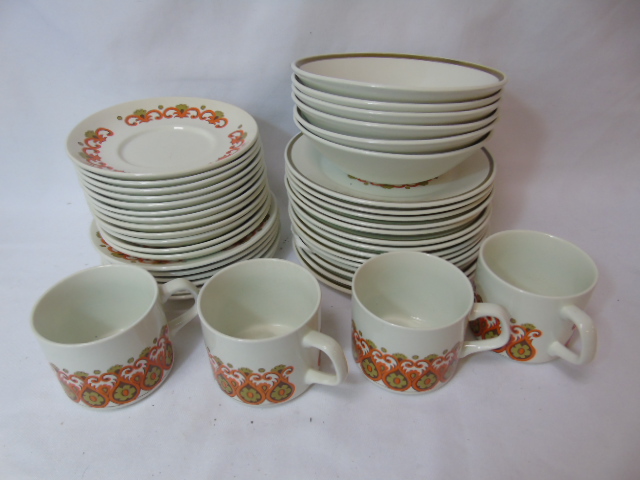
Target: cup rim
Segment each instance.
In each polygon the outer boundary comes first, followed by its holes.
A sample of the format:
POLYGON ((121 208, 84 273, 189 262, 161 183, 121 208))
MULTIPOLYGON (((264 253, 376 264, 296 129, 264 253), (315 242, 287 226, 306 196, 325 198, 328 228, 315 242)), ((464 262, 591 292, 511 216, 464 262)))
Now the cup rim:
POLYGON ((478 256, 478 261, 492 277, 496 281, 505 286, 513 289, 524 295, 528 295, 535 298, 557 299, 557 300, 574 298, 584 295, 594 289, 599 277, 599 271, 595 262, 584 250, 573 243, 560 237, 540 231, 523 229, 514 229, 496 232, 486 237, 481 244, 478 256), (548 238, 572 248, 581 255, 593 271, 593 279, 587 287, 578 292, 568 295, 544 295, 536 293, 520 288, 505 280, 494 271, 485 259, 485 250, 488 244, 496 238, 513 235, 523 235, 521 234, 548 238))
POLYGON ((395 329, 410 332, 434 332, 447 329, 468 317, 472 309, 475 302, 473 287, 469 278, 465 275, 463 271, 448 261, 436 255, 424 252, 412 251, 391 251, 375 256, 365 262, 358 268, 353 276, 352 285, 352 302, 356 302, 369 316, 377 322, 395 329), (358 276, 363 274, 365 266, 371 262, 382 257, 387 257, 394 256, 425 256, 452 269, 456 271, 455 275, 460 276, 465 282, 465 289, 468 289, 468 301, 465 310, 466 313, 453 320, 439 326, 420 328, 410 327, 389 322, 381 318, 369 309, 360 299, 357 294, 356 283, 358 276))
POLYGON ((306 269, 294 262, 284 259, 272 257, 268 258, 257 258, 247 259, 233 263, 223 268, 210 278, 205 283, 201 288, 196 303, 198 314, 202 328, 216 335, 235 342, 256 344, 267 343, 297 334, 311 319, 316 312, 320 313, 321 303, 321 291, 320 286, 316 278, 306 269), (216 278, 224 274, 230 270, 242 268, 245 264, 255 264, 259 263, 264 264, 274 264, 291 265, 303 275, 309 278, 313 287, 316 297, 313 308, 313 314, 308 317, 295 328, 283 334, 264 338, 240 338, 227 334, 212 326, 205 318, 202 311, 202 299, 207 288, 212 284, 218 281, 216 278))
POLYGON ((134 265, 109 264, 94 266, 78 271, 59 280, 45 291, 41 295, 32 308, 30 319, 30 327, 35 336, 42 342, 58 348, 80 348, 102 344, 124 335, 128 334, 131 330, 146 318, 158 300, 159 294, 159 290, 157 282, 151 273, 144 269, 134 265), (153 293, 153 297, 144 313, 136 320, 123 329, 111 335, 87 342, 69 343, 63 343, 52 340, 41 333, 36 326, 35 317, 38 309, 42 302, 58 288, 65 283, 79 277, 100 269, 113 269, 115 268, 122 270, 133 270, 143 275, 155 285, 155 289, 153 293))

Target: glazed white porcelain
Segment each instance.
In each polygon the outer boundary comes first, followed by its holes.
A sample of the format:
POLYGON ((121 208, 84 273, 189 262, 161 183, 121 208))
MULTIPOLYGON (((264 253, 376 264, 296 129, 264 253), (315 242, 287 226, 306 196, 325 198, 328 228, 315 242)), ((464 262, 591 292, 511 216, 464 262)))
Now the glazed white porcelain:
MULTIPOLYGON (((253 166, 246 176, 241 175, 232 183, 192 197, 175 200, 144 202, 119 199, 122 195, 101 191, 80 181, 84 191, 92 205, 116 212, 137 216, 162 216, 179 215, 200 210, 223 203, 236 196, 241 192, 244 186, 250 185, 260 178, 265 176, 265 164, 261 162, 253 166)), ((132 196, 129 198, 138 198, 132 196)))
POLYGON ((481 214, 465 224, 446 231, 429 234, 410 236, 399 236, 372 234, 366 234, 362 232, 353 233, 339 229, 327 223, 321 222, 308 215, 293 203, 289 205, 291 214, 312 231, 323 237, 331 239, 335 242, 354 246, 359 249, 377 251, 387 251, 400 248, 419 249, 432 245, 442 243, 452 239, 462 237, 483 227, 488 223, 491 213, 491 206, 484 210, 481 214))
POLYGON ((95 172, 88 170, 77 168, 76 171, 83 179, 108 190, 126 194, 145 195, 161 195, 188 192, 219 183, 244 168, 262 154, 261 142, 259 138, 252 147, 244 154, 229 162, 198 174, 161 180, 131 180, 106 177, 95 172))
POLYGON ((251 215, 238 227, 222 235, 206 241, 188 245, 169 247, 151 247, 124 241, 113 237, 104 230, 99 231, 107 243, 123 253, 148 260, 179 261, 206 256, 225 249, 233 245, 257 228, 263 222, 270 207, 270 202, 263 205, 258 211, 251 215))
POLYGON ((416 112, 420 113, 449 112, 470 110, 486 106, 499 100, 501 96, 501 92, 476 100, 461 102, 426 103, 404 102, 388 102, 362 99, 346 96, 336 95, 309 87, 300 82, 294 72, 291 77, 293 91, 297 96, 298 92, 314 98, 338 105, 370 110, 401 112, 416 112))
POLYGON ((509 338, 506 332, 494 338, 483 340, 466 340, 465 335, 469 321, 487 315, 497 318, 502 326, 508 323, 508 313, 498 305, 475 303, 472 285, 464 273, 447 261, 428 254, 412 252, 393 252, 371 258, 358 269, 353 278, 352 297, 353 355, 365 377, 378 386, 395 393, 416 394, 434 391, 448 383, 455 374, 458 360, 472 354, 503 347, 509 338))
POLYGON ((156 246, 174 246, 191 244, 210 239, 220 235, 240 226, 249 216, 257 211, 269 199, 269 194, 265 191, 257 198, 238 211, 229 216, 215 220, 199 227, 183 230, 164 232, 143 232, 124 229, 102 220, 96 216, 94 219, 100 228, 114 236, 130 242, 139 243, 156 246))
POLYGON ((215 192, 219 192, 241 181, 259 168, 264 162, 262 153, 251 158, 246 158, 234 168, 227 170, 222 175, 215 176, 189 184, 160 188, 128 188, 101 183, 89 177, 79 174, 80 183, 89 189, 107 197, 125 202, 144 203, 151 203, 172 202, 197 198, 201 202, 206 199, 206 195, 215 192))
POLYGON ((89 407, 110 409, 132 404, 145 398, 163 383, 174 365, 173 335, 197 314, 195 306, 176 318, 167 321, 163 304, 175 293, 187 291, 195 298, 199 290, 191 283, 183 279, 176 279, 160 287, 151 274, 136 266, 106 265, 83 270, 59 282, 48 290, 33 308, 31 325, 48 361, 69 398, 78 404, 89 407))
POLYGON ((430 209, 416 210, 410 208, 402 209, 386 209, 364 208, 348 203, 313 190, 290 175, 287 170, 286 184, 309 203, 321 209, 329 214, 334 214, 346 219, 369 222, 384 225, 393 225, 400 229, 403 228, 407 229, 420 228, 426 222, 431 222, 451 218, 466 213, 487 199, 494 192, 492 188, 466 200, 456 203, 430 209))
POLYGON ((148 259, 123 252, 112 246, 103 238, 95 225, 90 228, 90 236, 93 246, 106 261, 129 265, 138 265, 151 272, 185 272, 204 267, 210 266, 250 248, 274 231, 278 231, 280 227, 280 219, 276 201, 271 193, 272 197, 270 210, 258 227, 237 242, 222 249, 203 256, 180 260, 158 259, 148 259))
POLYGON ((195 175, 232 161, 249 150, 257 140, 258 128, 252 116, 236 106, 210 99, 186 97, 160 97, 132 101, 107 108, 88 117, 77 125, 70 133, 67 140, 67 150, 70 158, 78 168, 96 172, 103 176, 133 180, 156 180, 195 175))
POLYGON ((301 133, 312 142, 314 147, 346 174, 362 181, 401 188, 432 180, 453 169, 482 148, 490 138, 491 132, 470 146, 452 151, 442 153, 420 154, 400 154, 379 152, 343 146, 326 140, 304 129, 301 133))
POLYGON ((301 131, 306 130, 324 139, 344 146, 381 152, 410 154, 435 153, 450 151, 470 146, 493 130, 493 123, 481 129, 465 134, 435 139, 413 140, 390 140, 374 138, 357 137, 338 133, 318 127, 305 120, 296 109, 294 113, 294 122, 301 131))
POLYGON ((435 219, 428 217, 420 221, 406 222, 407 218, 413 219, 413 217, 396 217, 388 216, 385 221, 377 221, 365 218, 358 218, 352 215, 343 215, 312 200, 300 190, 285 182, 289 199, 305 212, 325 222, 342 228, 386 235, 393 235, 404 236, 425 234, 431 232, 444 231, 464 224, 481 214, 484 209, 489 206, 493 198, 492 194, 487 195, 483 200, 476 205, 461 212, 455 211, 451 215, 435 219))
POLYGON ((338 95, 374 100, 397 102, 458 102, 484 98, 497 92, 506 84, 506 77, 503 73, 491 68, 476 64, 442 58, 388 53, 348 53, 302 58, 292 63, 292 69, 302 83, 315 89, 338 95))
POLYGON ((427 126, 432 125, 452 125, 465 124, 482 120, 496 112, 499 106, 499 100, 491 104, 482 107, 469 110, 449 112, 448 111, 423 113, 421 112, 387 111, 371 110, 344 106, 331 103, 308 96, 300 92, 293 91, 292 96, 295 104, 305 113, 309 107, 318 111, 346 119, 382 124, 427 126))
POLYGON ((442 138, 469 133, 495 123, 498 118, 498 111, 488 113, 485 117, 472 122, 453 124, 423 125, 380 123, 353 119, 327 113, 314 108, 308 105, 298 102, 297 108, 303 118, 315 126, 346 135, 393 140, 413 140, 442 138))
POLYGON ((343 350, 334 339, 320 332, 320 307, 321 293, 317 281, 308 271, 292 262, 278 259, 252 259, 229 266, 219 272, 204 285, 197 300, 197 305, 206 347, 215 378, 223 393, 235 401, 248 405, 271 406, 288 402, 296 398, 316 383, 332 386, 339 385, 346 376, 348 369, 343 350), (320 351, 324 352, 331 361, 335 373, 325 373, 318 369, 320 351))
MULTIPOLYGON (((514 360, 529 364, 545 363, 560 358, 577 365, 588 363, 595 357, 597 345, 597 334, 594 322, 584 310, 598 280, 598 270, 592 259, 582 250, 570 242, 542 232, 515 230, 499 232, 488 237, 481 246, 475 281, 480 300, 502 304, 512 316, 509 343, 498 351, 503 355, 514 360), (580 350, 576 351, 566 346, 576 330, 580 340, 580 350)), ((478 321, 473 331, 480 338, 492 336, 498 329, 492 318, 483 318, 478 321)))
POLYGON ((374 213, 384 209, 396 211, 398 215, 403 215, 402 211, 407 211, 406 215, 415 214, 423 214, 436 208, 464 201, 484 191, 492 185, 495 179, 496 169, 495 163, 486 149, 477 152, 461 163, 438 178, 427 182, 409 185, 399 188, 387 185, 376 185, 351 178, 338 167, 313 145, 312 141, 302 134, 298 134, 290 140, 285 151, 285 164, 288 174, 298 181, 328 198, 337 199, 343 204, 355 209, 359 208, 374 213))

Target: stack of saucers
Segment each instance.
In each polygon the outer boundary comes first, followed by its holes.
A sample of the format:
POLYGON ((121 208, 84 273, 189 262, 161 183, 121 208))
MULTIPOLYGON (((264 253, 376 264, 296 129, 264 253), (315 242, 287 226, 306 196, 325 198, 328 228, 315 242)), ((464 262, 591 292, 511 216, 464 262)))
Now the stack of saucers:
POLYGON ((302 133, 290 141, 286 155, 286 179, 296 250, 301 260, 323 281, 340 290, 350 291, 351 278, 357 267, 370 257, 388 251, 407 249, 433 253, 449 260, 470 276, 474 274, 479 244, 486 232, 490 215, 495 164, 485 146, 496 124, 501 93, 507 78, 501 72, 484 66, 446 59, 393 54, 341 54, 304 58, 293 63, 292 96, 295 103, 293 119, 302 133))
POLYGON ((94 218, 91 228, 93 243, 106 263, 135 263, 150 271, 161 284, 179 275, 201 285, 220 268, 231 262, 256 257, 273 256, 279 239, 279 213, 268 184, 257 124, 250 114, 235 106, 214 100, 186 97, 164 97, 129 102, 109 108, 90 116, 73 129, 68 138, 67 147, 94 218))

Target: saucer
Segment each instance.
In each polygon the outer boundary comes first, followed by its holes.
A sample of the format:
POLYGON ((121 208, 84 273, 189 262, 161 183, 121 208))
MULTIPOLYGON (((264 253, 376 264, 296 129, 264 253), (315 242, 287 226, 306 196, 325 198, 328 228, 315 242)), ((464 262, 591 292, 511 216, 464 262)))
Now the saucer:
POLYGON ((406 185, 402 188, 364 182, 349 176, 343 172, 331 161, 317 150, 306 136, 300 133, 291 140, 287 148, 285 156, 288 171, 301 182, 324 194, 350 203, 377 207, 398 208, 428 208, 457 202, 481 192, 492 182, 495 176, 495 166, 493 160, 487 150, 483 148, 451 170, 431 181, 413 185, 406 185))
POLYGON ((67 143, 68 154, 77 167, 96 172, 104 176, 125 179, 142 179, 147 180, 180 177, 197 174, 227 163, 238 157, 251 148, 258 137, 258 127, 253 117, 243 110, 231 104, 209 99, 185 97, 159 97, 128 102, 105 109, 88 117, 77 125, 68 136, 67 143))
POLYGON ((118 239, 111 235, 105 230, 100 230, 103 239, 111 246, 126 254, 149 260, 165 260, 178 261, 201 257, 215 253, 235 244, 241 239, 261 225, 270 207, 270 201, 263 205, 259 211, 251 215, 238 227, 213 239, 189 245, 162 247, 152 247, 118 239))
POLYGON ((269 211, 258 227, 236 242, 222 250, 204 256, 183 260, 146 259, 135 255, 130 255, 120 251, 112 246, 102 238, 94 221, 91 225, 90 237, 94 246, 99 253, 111 262, 127 264, 134 264, 152 272, 164 272, 177 271, 184 272, 189 270, 214 264, 245 250, 255 245, 272 231, 280 229, 280 219, 276 201, 272 194, 272 199, 269 211))

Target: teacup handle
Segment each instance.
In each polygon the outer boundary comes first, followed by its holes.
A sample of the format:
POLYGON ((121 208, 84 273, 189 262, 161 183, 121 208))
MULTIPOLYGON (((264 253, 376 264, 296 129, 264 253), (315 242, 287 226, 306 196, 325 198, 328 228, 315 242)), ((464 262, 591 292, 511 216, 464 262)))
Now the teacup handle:
POLYGON ((312 330, 305 335, 302 340, 303 346, 308 347, 315 348, 325 353, 331 361, 335 370, 335 374, 327 373, 311 368, 305 373, 304 381, 308 384, 316 383, 333 386, 340 384, 344 379, 348 372, 348 368, 346 358, 344 352, 338 342, 329 336, 315 330, 312 330))
MULTIPOLYGON (((166 303, 171 296, 176 293, 182 291, 188 291, 196 300, 200 291, 191 281, 181 278, 177 278, 160 286, 162 304, 166 303)), ((175 318, 168 321, 169 330, 173 334, 177 333, 182 327, 197 316, 197 304, 195 304, 185 312, 175 318)))
POLYGON ((510 316, 506 310, 500 305, 488 303, 475 303, 470 314, 470 320, 474 320, 481 317, 493 317, 498 319, 500 323, 500 334, 495 337, 486 339, 470 341, 465 341, 459 356, 462 358, 468 355, 485 351, 498 349, 503 347, 509 342, 511 334, 509 320, 510 322, 510 316))
POLYGON ((597 342, 597 335, 595 326, 592 319, 583 311, 574 305, 566 305, 561 309, 560 314, 563 319, 571 321, 577 328, 581 339, 581 350, 579 354, 574 352, 561 343, 556 341, 550 344, 547 351, 549 355, 556 356, 576 365, 581 365, 590 362, 595 357, 597 342))

